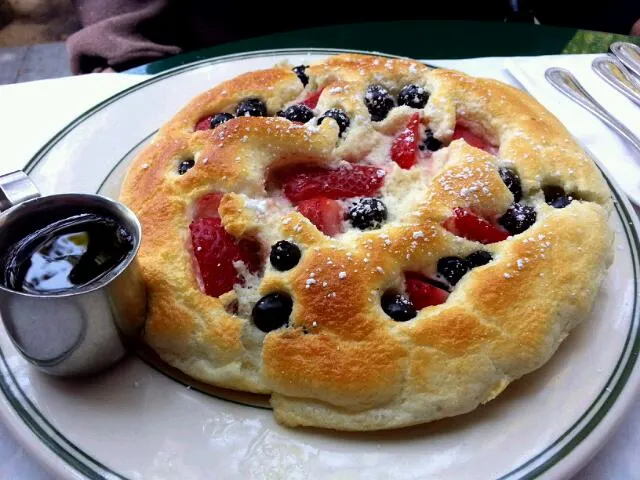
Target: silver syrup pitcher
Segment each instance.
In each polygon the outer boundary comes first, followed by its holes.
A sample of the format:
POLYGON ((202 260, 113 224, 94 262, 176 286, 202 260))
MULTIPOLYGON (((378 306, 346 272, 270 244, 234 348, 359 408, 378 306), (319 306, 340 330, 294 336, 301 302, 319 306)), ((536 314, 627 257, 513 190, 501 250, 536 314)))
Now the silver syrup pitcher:
POLYGON ((101 372, 125 356, 128 339, 136 337, 143 325, 146 312, 146 291, 136 258, 141 239, 141 227, 137 218, 126 206, 102 196, 85 194, 61 194, 42 197, 33 183, 24 172, 18 171, 0 177, 0 258, 4 258, 8 249, 18 241, 41 228, 74 215, 92 213, 113 218, 130 233, 133 239, 133 248, 121 262, 102 277, 78 289, 57 293, 33 294, 12 290, 0 282, 0 315, 10 339, 25 359, 46 373, 62 376, 84 375, 101 372))

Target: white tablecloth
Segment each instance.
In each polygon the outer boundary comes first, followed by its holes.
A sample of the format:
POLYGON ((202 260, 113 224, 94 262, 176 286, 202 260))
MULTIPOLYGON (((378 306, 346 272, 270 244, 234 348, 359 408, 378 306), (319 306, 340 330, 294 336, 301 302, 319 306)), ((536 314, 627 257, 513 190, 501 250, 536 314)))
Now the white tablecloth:
MULTIPOLYGON (((3 153, 0 157, 0 174, 21 168, 51 136, 92 105, 129 86, 142 81, 146 77, 118 74, 98 74, 64 79, 48 80, 0 87, 0 128, 3 153)), ((463 70, 475 75, 489 76, 525 87, 560 118, 577 118, 570 112, 576 112, 569 101, 549 92, 540 74, 550 64, 568 67, 586 84, 593 81, 588 74, 591 56, 581 56, 521 58, 509 63, 499 58, 450 61, 435 61, 431 63, 463 70), (506 70, 506 66, 512 66, 511 74, 506 70)), ((580 479, 640 479, 640 400, 626 416, 603 448, 576 477, 580 479)), ((53 478, 45 468, 37 464, 16 442, 5 426, 0 423, 0 480, 47 480, 53 478)), ((628 152, 625 145, 600 122, 589 117, 586 113, 580 112, 580 120, 566 123, 570 131, 598 155, 598 150, 628 152), (597 131, 598 143, 592 142, 597 131)), ((623 177, 629 177, 640 185, 640 175, 637 164, 628 161, 625 165, 608 166, 619 182, 636 187, 623 177)), ((635 123, 627 125, 640 134, 640 124, 627 116, 637 114, 640 119, 640 110, 634 111, 619 98, 615 101, 620 119, 635 123)), ((609 90, 607 96, 620 95, 609 90)))

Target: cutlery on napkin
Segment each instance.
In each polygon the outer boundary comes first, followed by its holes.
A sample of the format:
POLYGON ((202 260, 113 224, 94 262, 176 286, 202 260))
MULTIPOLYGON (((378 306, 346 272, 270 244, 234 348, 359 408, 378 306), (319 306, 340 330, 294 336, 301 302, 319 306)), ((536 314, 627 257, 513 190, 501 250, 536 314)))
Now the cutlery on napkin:
POLYGON ((640 159, 635 149, 615 133, 600 120, 571 101, 545 80, 545 71, 551 67, 561 67, 571 71, 586 90, 615 117, 636 135, 640 137, 640 108, 619 92, 611 87, 592 70, 591 63, 596 55, 566 55, 562 56, 519 57, 505 59, 505 68, 529 93, 560 119, 577 140, 588 149, 621 186, 635 204, 640 206, 640 159))

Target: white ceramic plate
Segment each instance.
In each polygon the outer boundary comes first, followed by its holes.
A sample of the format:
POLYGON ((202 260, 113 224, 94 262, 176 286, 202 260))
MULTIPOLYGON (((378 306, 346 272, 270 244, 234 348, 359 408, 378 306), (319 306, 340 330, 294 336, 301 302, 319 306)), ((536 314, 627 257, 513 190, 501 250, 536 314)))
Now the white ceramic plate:
MULTIPOLYGON (((632 400, 640 380, 637 363, 640 347, 638 299, 638 241, 633 210, 614 184, 615 211, 610 220, 616 232, 615 258, 590 318, 574 331, 544 368, 512 384, 500 397, 472 413, 412 428, 380 433, 343 433, 306 429, 289 430, 276 424, 263 401, 255 397, 210 389, 203 392, 176 380, 152 359, 132 356, 102 376, 79 380, 63 380, 42 375, 25 363, 5 335, 0 336, 0 413, 32 454, 64 478, 285 478, 367 479, 434 478, 453 479, 563 477, 574 472, 596 452, 632 400)), ((282 50, 220 57, 173 69, 114 96, 86 112, 51 140, 29 163, 27 171, 44 192, 100 192, 115 196, 124 167, 158 127, 197 93, 242 72, 269 66, 285 59, 296 65, 337 52, 329 51, 282 50)))

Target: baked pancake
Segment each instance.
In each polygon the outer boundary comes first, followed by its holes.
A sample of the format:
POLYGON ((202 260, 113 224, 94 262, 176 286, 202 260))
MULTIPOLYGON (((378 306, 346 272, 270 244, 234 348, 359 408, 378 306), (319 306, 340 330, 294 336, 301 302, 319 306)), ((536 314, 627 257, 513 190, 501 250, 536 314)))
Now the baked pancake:
POLYGON ((289 426, 303 425, 345 430, 375 430, 411 425, 468 412, 499 395, 510 382, 544 365, 571 329, 588 315, 612 256, 612 233, 609 227, 610 191, 596 166, 555 117, 527 94, 494 80, 474 78, 453 70, 431 69, 416 61, 357 55, 338 55, 308 66, 281 65, 241 75, 203 92, 169 120, 130 166, 120 197, 140 218, 144 232, 139 258, 149 293, 149 311, 143 338, 163 360, 198 380, 226 388, 269 394, 277 421, 289 426))

